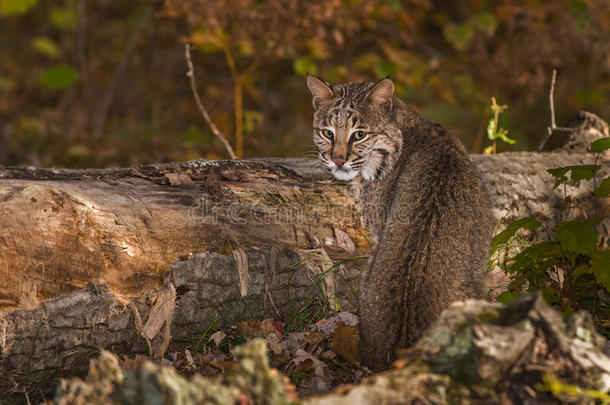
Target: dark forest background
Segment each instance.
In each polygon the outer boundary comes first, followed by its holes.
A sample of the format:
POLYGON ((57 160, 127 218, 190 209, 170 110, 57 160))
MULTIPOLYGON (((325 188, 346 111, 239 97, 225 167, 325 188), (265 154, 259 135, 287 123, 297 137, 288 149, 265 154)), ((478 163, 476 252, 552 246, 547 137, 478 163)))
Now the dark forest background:
POLYGON ((548 93, 552 68, 559 69, 555 98, 558 125, 583 108, 606 118, 610 117, 610 0, 441 1, 437 0, 176 0, 152 1, 70 0, 0 0, 0 165, 76 167, 119 166, 200 158, 222 159, 228 156, 201 116, 190 90, 183 43, 192 42, 197 86, 211 117, 242 157, 311 156, 311 100, 303 78, 307 71, 331 81, 372 81, 390 74, 399 95, 423 114, 453 128, 472 152, 479 153, 490 144, 486 132, 492 96, 509 108, 500 116, 500 124, 517 143, 498 145, 498 150, 533 150, 549 125, 548 93))

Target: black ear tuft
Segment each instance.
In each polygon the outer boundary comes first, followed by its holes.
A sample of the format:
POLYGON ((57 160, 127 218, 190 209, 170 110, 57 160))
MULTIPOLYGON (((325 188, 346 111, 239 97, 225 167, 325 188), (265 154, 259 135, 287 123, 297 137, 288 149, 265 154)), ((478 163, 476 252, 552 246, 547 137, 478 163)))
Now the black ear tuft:
POLYGON ((394 85, 389 76, 377 82, 370 90, 369 90, 364 99, 364 101, 369 103, 374 106, 381 108, 389 112, 392 108, 392 100, 394 92, 394 85))
POLYGON ((322 79, 308 73, 306 78, 308 87, 313 97, 312 102, 315 108, 317 108, 320 102, 331 99, 333 95, 332 85, 331 85, 322 79))

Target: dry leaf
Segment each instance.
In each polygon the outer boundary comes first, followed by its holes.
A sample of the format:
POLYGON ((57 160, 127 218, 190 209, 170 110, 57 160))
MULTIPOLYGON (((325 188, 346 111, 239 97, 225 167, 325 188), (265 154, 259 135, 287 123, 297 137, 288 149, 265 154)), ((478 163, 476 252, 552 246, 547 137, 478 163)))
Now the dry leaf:
POLYGON ((194 367, 194 361, 192 356, 189 350, 187 349, 186 348, 184 352, 186 360, 186 361, 189 367, 195 368, 194 367))
POLYGON ((220 345, 222 341, 227 335, 225 332, 221 331, 217 331, 210 336, 210 339, 215 343, 216 347, 220 347, 220 345))
POLYGON ((189 175, 182 173, 167 173, 164 175, 168 180, 170 185, 172 186, 176 186, 188 184, 194 184, 194 183, 189 175))
POLYGON ((393 362, 392 367, 396 369, 400 369, 404 368, 408 363, 409 365, 409 360, 405 359, 397 359, 397 360, 393 362))
POLYGON ((314 372, 315 377, 314 377, 310 391, 309 395, 315 395, 325 393, 330 390, 329 373, 328 366, 324 364, 320 364, 315 367, 314 372))
POLYGON ((268 330, 272 327, 272 332, 276 334, 279 338, 283 337, 285 333, 284 327, 284 323, 280 321, 273 318, 268 318, 262 321, 263 327, 264 330, 268 330))
POLYGON ((335 314, 328 319, 338 322, 340 321, 342 322, 346 325, 353 326, 357 325, 359 322, 359 320, 357 316, 353 314, 348 312, 343 311, 335 314))
POLYGON ((236 400, 236 405, 252 405, 252 401, 248 398, 246 394, 242 392, 242 394, 241 392, 236 400))
POLYGON ((330 336, 318 331, 313 331, 306 334, 302 341, 302 345, 312 352, 316 350, 319 345, 326 339, 330 336))
POLYGON ((237 326, 244 336, 248 337, 265 337, 270 334, 275 332, 275 328, 271 322, 259 321, 246 321, 242 322, 238 322, 237 326))
POLYGON ((355 245, 347 233, 336 228, 334 228, 335 238, 338 246, 342 248, 346 252, 350 253, 354 252, 355 248, 355 245))
POLYGON ((332 350, 325 350, 320 356, 322 360, 327 361, 335 359, 337 356, 337 354, 332 350))
POLYGON ((289 333, 286 337, 287 346, 291 354, 291 355, 295 355, 296 351, 301 347, 303 339, 304 339, 305 335, 305 333, 301 332, 292 332, 294 333, 289 333))
POLYGON ((236 325, 242 334, 247 337, 264 337, 264 336, 261 330, 261 321, 243 321, 241 322, 237 322, 236 325))
POLYGON ((314 324, 312 329, 317 330, 323 333, 328 334, 332 334, 338 323, 341 322, 346 325, 354 326, 358 324, 359 320, 357 316, 348 312, 338 312, 329 318, 321 320, 314 324))
POLYGON ((298 349, 295 354, 295 356, 287 367, 293 371, 300 372, 310 370, 319 365, 323 363, 317 358, 311 354, 302 349, 298 349))
POLYGON ((271 333, 265 337, 268 346, 274 354, 279 356, 280 355, 286 350, 287 350, 286 342, 282 342, 275 333, 271 333))
POLYGON ((359 332, 357 327, 343 324, 343 322, 338 322, 333 334, 332 342, 332 346, 337 353, 343 358, 352 364, 360 364, 359 339, 359 332))
POLYGON ((136 354, 134 358, 129 358, 125 355, 122 360, 119 360, 120 367, 124 370, 134 371, 140 368, 144 362, 148 360, 147 356, 139 354, 136 354))

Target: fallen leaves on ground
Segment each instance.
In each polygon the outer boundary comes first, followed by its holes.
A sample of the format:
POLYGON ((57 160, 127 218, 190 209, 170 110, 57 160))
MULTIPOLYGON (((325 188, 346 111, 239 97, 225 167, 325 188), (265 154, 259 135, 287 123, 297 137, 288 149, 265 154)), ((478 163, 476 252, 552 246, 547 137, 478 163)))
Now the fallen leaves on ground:
MULTIPOLYGON (((256 337, 262 337, 266 342, 271 366, 288 376, 295 386, 299 396, 308 396, 327 392, 340 385, 356 383, 364 376, 369 374, 368 370, 360 366, 358 319, 355 315, 345 312, 340 312, 309 326, 302 332, 285 332, 284 323, 273 318, 240 322, 234 326, 223 330, 219 330, 198 339, 196 344, 178 351, 170 351, 162 361, 163 365, 173 366, 181 375, 190 376, 197 374, 208 377, 223 374, 234 363, 233 348, 256 337)), ((147 356, 138 356, 134 358, 121 360, 126 369, 133 369, 144 360, 147 356)))

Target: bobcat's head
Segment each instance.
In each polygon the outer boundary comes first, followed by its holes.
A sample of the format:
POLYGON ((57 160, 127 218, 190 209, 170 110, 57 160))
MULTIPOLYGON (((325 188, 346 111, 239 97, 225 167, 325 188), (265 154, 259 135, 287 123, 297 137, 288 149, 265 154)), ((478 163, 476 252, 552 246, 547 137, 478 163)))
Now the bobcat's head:
POLYGON ((349 83, 332 85, 312 75, 307 75, 307 84, 312 94, 314 110, 313 123, 313 140, 319 150, 319 157, 337 179, 348 181, 360 175, 366 180, 377 180, 390 172, 401 151, 402 143, 401 132, 395 120, 394 85, 388 77, 376 83, 349 83))

